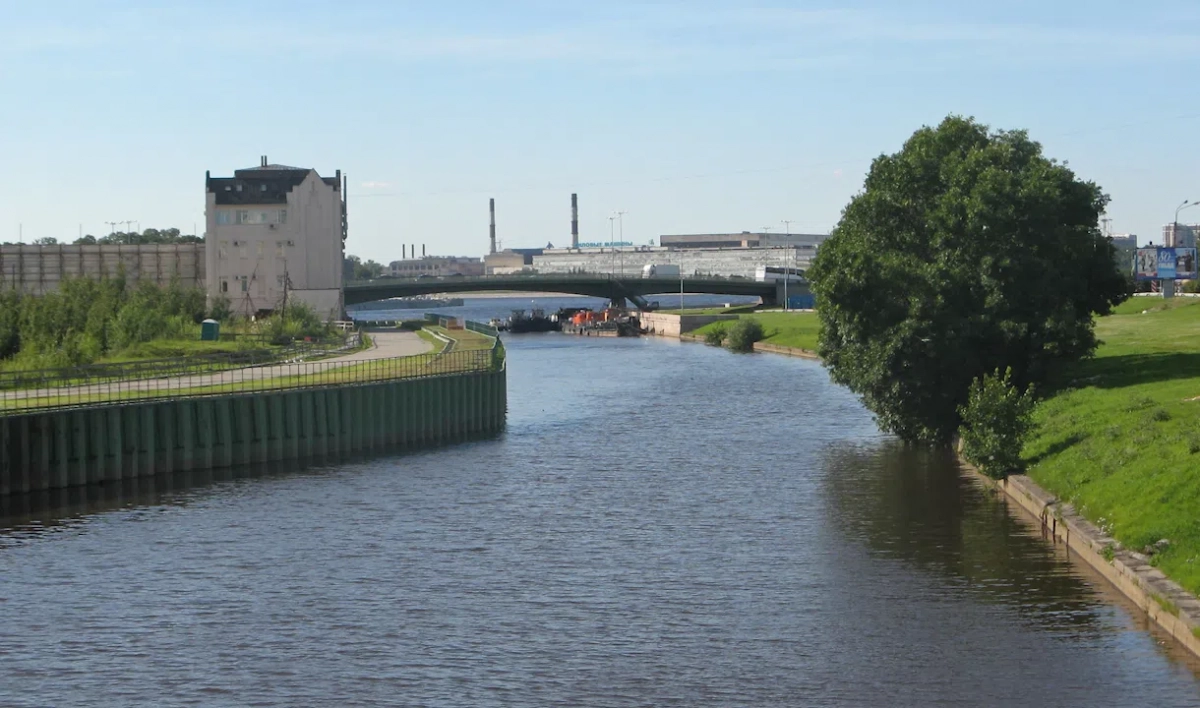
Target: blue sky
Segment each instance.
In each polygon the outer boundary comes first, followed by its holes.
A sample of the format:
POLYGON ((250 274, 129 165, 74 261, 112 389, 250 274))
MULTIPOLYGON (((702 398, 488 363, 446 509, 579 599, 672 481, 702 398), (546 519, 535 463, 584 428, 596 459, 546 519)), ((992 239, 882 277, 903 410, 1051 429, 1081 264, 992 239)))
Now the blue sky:
POLYGON ((1154 240, 1181 201, 1200 197, 1200 2, 1047 2, 698 2, 446 1, 133 2, 0 0, 0 242, 42 237, 75 238, 79 228, 101 236, 108 220, 203 230, 204 171, 225 176, 267 154, 272 161, 350 175, 350 252, 379 260, 398 259, 401 243, 425 244, 430 253, 480 255, 487 249, 488 197, 497 198, 498 233, 504 247, 569 242, 569 194, 579 192, 582 240, 608 240, 611 213, 624 210, 625 239, 643 244, 660 234, 775 229, 828 231, 858 189, 873 156, 895 151, 912 131, 952 113, 970 115, 997 128, 1027 128, 1046 150, 1110 193, 1113 229, 1154 240))

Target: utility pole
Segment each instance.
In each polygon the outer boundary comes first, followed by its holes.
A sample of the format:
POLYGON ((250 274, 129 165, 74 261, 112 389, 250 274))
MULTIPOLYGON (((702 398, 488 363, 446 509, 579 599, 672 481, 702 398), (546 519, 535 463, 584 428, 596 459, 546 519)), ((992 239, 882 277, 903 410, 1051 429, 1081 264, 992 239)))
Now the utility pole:
POLYGON ((785 312, 789 310, 788 289, 788 284, 791 274, 791 257, 794 251, 790 242, 790 226, 791 220, 781 220, 785 227, 785 246, 788 250, 784 258, 785 263, 784 268, 785 272, 784 281, 784 298, 783 309, 785 312))
POLYGON ((112 221, 103 222, 110 227, 110 236, 115 235, 116 233, 116 227, 122 222, 112 221))

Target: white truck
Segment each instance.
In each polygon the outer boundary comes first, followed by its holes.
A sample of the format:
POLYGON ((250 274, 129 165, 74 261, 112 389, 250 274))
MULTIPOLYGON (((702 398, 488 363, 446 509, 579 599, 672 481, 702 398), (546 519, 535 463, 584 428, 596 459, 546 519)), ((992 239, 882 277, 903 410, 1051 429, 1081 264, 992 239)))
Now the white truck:
POLYGON ((658 264, 646 264, 643 269, 643 278, 676 278, 680 277, 680 269, 678 265, 658 264))

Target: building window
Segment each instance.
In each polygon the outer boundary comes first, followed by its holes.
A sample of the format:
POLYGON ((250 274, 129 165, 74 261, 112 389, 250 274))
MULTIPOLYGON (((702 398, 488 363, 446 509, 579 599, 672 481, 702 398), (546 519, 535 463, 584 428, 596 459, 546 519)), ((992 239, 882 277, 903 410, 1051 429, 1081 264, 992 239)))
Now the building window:
POLYGON ((282 257, 285 255, 284 248, 284 241, 276 241, 276 253, 277 257, 282 257))
POLYGON ((281 224, 287 224, 287 210, 282 208, 279 212, 278 223, 281 224))
POLYGON ((216 213, 216 223, 219 225, 230 225, 234 223, 234 212, 229 210, 218 210, 216 213))
POLYGON ((241 286, 241 290, 244 294, 249 291, 249 281, 247 276, 240 276, 241 286))
POLYGON ((249 219, 250 212, 247 210, 238 210, 236 213, 236 224, 246 224, 250 223, 249 219))
POLYGON ((220 283, 220 290, 223 294, 228 292, 228 281, 223 278, 220 283))

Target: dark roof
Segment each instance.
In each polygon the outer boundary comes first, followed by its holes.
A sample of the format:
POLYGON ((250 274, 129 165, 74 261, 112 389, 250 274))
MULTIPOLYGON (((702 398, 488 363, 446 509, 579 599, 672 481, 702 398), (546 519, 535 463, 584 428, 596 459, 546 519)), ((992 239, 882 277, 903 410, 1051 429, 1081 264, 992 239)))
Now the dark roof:
MULTIPOLYGON (((207 177, 207 190, 215 195, 217 205, 285 204, 289 192, 304 181, 310 172, 315 173, 315 170, 277 165, 267 165, 236 170, 234 178, 207 177)), ((337 177, 321 177, 318 173, 317 177, 336 191, 340 191, 341 186, 337 177)))

